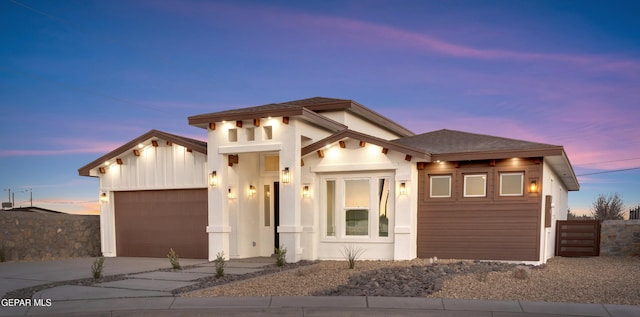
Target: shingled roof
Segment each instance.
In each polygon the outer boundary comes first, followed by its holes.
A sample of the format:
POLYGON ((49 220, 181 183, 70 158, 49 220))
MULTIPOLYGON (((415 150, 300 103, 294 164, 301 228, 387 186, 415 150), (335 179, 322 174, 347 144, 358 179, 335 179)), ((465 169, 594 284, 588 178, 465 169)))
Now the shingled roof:
POLYGON ((423 150, 431 155, 431 161, 455 161, 501 159, 516 157, 543 157, 557 173, 569 190, 579 190, 579 184, 572 167, 562 146, 527 141, 452 130, 443 129, 418 135, 400 138, 392 141, 394 143, 423 150))

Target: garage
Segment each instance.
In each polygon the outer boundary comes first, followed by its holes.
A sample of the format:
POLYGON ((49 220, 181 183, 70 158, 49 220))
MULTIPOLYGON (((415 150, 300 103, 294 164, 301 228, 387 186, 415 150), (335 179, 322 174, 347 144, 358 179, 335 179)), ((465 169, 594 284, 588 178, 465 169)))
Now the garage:
POLYGON ((114 202, 116 245, 117 256, 136 257, 165 257, 172 247, 181 258, 208 258, 208 243, 206 231, 207 219, 207 188, 201 189, 147 190, 139 191, 114 191, 114 202))

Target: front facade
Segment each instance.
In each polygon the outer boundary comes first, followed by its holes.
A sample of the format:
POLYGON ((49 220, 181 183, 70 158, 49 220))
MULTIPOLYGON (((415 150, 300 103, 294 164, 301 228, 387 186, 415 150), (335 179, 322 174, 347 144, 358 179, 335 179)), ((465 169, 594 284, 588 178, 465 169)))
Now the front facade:
POLYGON ((304 259, 341 259, 344 247, 355 246, 365 251, 361 259, 407 260, 419 257, 459 258, 532 262, 543 262, 553 255, 555 220, 566 217, 568 190, 578 190, 578 184, 562 147, 447 130, 443 130, 417 135, 394 122, 351 100, 312 98, 294 101, 193 116, 188 123, 207 130, 206 148, 178 154, 182 143, 193 148, 197 141, 158 132, 142 136, 80 169, 80 175, 99 176, 102 201, 103 253, 108 256, 164 256, 169 248, 212 260, 222 251, 229 259, 272 255, 275 247, 287 248, 287 261, 294 262, 304 259), (138 143, 155 141, 163 146, 149 146, 150 152, 141 158, 132 151, 138 143), (109 160, 120 162, 108 170, 102 162, 109 160), (164 239, 157 239, 158 232, 163 232, 164 239), (181 229, 168 227, 181 223, 181 229), (173 235, 182 238, 169 241, 173 235))

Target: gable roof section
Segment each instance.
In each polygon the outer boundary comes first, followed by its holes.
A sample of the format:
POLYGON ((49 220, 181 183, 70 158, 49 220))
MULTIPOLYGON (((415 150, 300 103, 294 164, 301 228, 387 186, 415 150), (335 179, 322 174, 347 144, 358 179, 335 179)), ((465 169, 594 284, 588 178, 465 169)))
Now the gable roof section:
POLYGON ((110 152, 104 155, 79 169, 78 172, 80 176, 91 176, 89 171, 99 166, 104 163, 104 162, 122 155, 122 154, 137 148, 138 144, 151 139, 159 139, 172 142, 173 143, 203 154, 207 155, 207 142, 180 136, 156 130, 150 130, 150 131, 138 137, 110 152))
POLYGON ((294 116, 298 116, 315 124, 336 132, 347 128, 347 127, 320 114, 323 112, 344 110, 348 111, 372 123, 385 128, 401 136, 405 136, 414 135, 414 133, 395 122, 370 109, 363 106, 352 100, 318 97, 304 99, 245 108, 224 111, 198 115, 189 117, 189 124, 204 128, 211 122, 242 120, 253 119, 263 117, 294 116))
POLYGON ((426 160, 430 160, 430 155, 419 149, 413 148, 413 147, 395 143, 379 138, 351 130, 346 129, 313 143, 301 149, 301 154, 303 157, 308 154, 314 152, 323 148, 327 145, 337 142, 346 138, 354 139, 377 145, 387 149, 400 152, 418 158, 426 160))
POLYGON ((515 157, 545 157, 551 166, 563 181, 569 190, 579 190, 579 185, 575 173, 562 146, 520 140, 444 129, 417 135, 398 139, 391 142, 423 150, 431 154, 431 160, 454 161, 498 159, 503 159, 515 157))

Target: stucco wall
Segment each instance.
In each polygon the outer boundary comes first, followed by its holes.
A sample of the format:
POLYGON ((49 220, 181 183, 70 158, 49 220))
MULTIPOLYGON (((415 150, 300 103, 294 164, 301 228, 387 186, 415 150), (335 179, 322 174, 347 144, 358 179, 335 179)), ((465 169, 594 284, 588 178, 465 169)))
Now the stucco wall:
POLYGON ((4 248, 4 254, 7 261, 48 259, 53 258, 96 256, 100 254, 100 226, 99 216, 88 215, 50 214, 16 211, 0 211, 0 248, 4 248))
POLYGON ((636 256, 640 255, 640 220, 606 220, 601 223, 601 228, 600 255, 619 256, 636 256))

